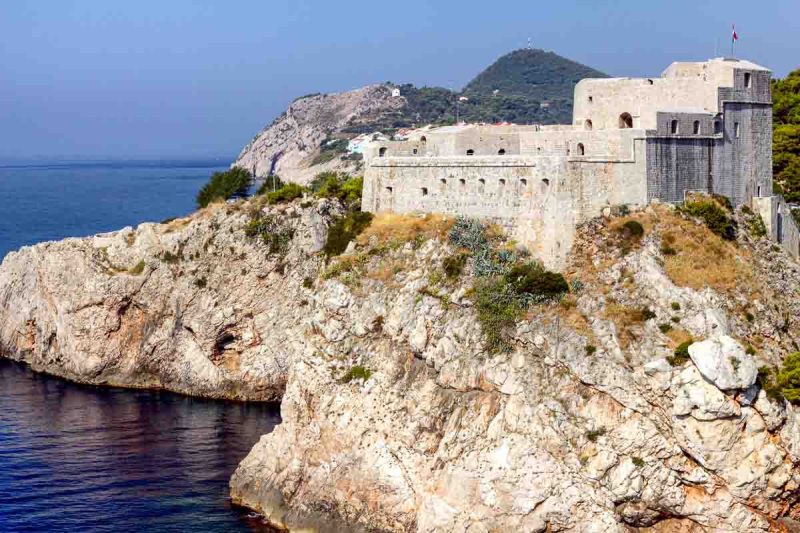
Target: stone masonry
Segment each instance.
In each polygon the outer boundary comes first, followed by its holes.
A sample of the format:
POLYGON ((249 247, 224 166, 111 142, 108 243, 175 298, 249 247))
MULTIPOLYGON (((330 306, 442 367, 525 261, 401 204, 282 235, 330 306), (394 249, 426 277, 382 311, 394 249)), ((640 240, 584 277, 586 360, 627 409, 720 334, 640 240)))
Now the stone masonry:
POLYGON ((364 211, 431 212, 479 217, 500 224, 549 266, 560 267, 571 247, 576 225, 601 214, 605 208, 622 205, 642 207, 652 201, 681 202, 688 191, 722 194, 735 205, 750 204, 762 215, 772 238, 798 257, 798 231, 782 198, 772 196, 772 111, 769 69, 738 59, 718 58, 702 62, 672 63, 659 78, 584 79, 576 85, 573 124, 549 126, 454 125, 424 132, 406 141, 374 142, 365 151, 364 211))

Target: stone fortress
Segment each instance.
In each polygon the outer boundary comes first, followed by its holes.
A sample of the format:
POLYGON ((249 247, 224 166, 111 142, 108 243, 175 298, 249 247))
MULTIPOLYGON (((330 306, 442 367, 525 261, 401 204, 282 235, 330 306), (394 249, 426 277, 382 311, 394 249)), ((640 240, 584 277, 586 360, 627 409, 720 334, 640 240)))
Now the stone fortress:
POLYGON ((800 235, 783 198, 772 194, 772 111, 769 70, 748 61, 720 57, 703 62, 673 62, 659 78, 584 79, 575 86, 573 125, 531 126, 458 125, 421 132, 404 141, 372 142, 364 151, 365 169, 362 210, 373 212, 431 212, 478 217, 500 224, 551 268, 561 266, 570 250, 576 225, 602 214, 613 206, 645 207, 650 202, 682 202, 687 192, 713 193, 728 197, 735 206, 746 204, 761 214, 770 236, 796 257, 800 252, 800 235))

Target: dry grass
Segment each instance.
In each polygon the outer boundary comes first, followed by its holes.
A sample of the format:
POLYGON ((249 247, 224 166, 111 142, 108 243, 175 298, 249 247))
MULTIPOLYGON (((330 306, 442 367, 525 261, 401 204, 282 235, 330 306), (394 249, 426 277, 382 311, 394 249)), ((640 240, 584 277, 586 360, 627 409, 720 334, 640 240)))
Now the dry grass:
POLYGON ((379 245, 385 244, 410 242, 419 239, 428 239, 437 238, 443 240, 454 223, 452 218, 437 214, 427 214, 423 216, 405 215, 390 213, 378 213, 373 219, 370 225, 359 235, 357 242, 362 245, 367 244, 375 236, 379 245))
POLYGON ((594 340, 594 334, 589 323, 577 307, 577 300, 576 296, 572 294, 567 294, 556 307, 556 313, 559 317, 560 321, 581 335, 588 338, 590 341, 594 340))
POLYGON ((735 289, 744 281, 752 277, 752 270, 746 266, 750 261, 749 254, 736 246, 733 242, 725 241, 713 233, 706 227, 685 219, 673 213, 669 213, 660 223, 662 241, 675 251, 673 255, 665 255, 664 265, 666 273, 676 285, 699 289, 709 286, 719 291, 727 291, 735 289))
POLYGON ((604 317, 615 324, 617 335, 620 345, 623 349, 628 347, 637 337, 635 329, 641 331, 641 326, 646 319, 645 314, 646 310, 640 307, 630 307, 613 301, 609 301, 604 308, 604 317))
POLYGON ((691 335, 685 330, 678 328, 673 328, 665 334, 670 340, 670 348, 675 348, 684 342, 688 341, 692 339, 691 335))

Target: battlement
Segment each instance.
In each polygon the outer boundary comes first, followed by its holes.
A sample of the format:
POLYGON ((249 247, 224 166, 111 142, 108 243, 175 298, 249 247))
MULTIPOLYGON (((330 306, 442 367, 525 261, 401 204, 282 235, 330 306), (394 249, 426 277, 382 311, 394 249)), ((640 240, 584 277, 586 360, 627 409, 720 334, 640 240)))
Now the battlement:
POLYGON ((675 62, 656 78, 584 79, 577 84, 572 125, 532 126, 462 124, 419 132, 404 141, 371 143, 365 150, 365 182, 362 208, 367 211, 434 212, 481 217, 502 224, 549 265, 558 266, 570 249, 575 225, 597 216, 609 206, 624 204, 641 207, 652 201, 682 202, 686 191, 704 191, 729 197, 735 206, 772 194, 772 120, 769 70, 747 61, 719 58, 701 62, 675 62))

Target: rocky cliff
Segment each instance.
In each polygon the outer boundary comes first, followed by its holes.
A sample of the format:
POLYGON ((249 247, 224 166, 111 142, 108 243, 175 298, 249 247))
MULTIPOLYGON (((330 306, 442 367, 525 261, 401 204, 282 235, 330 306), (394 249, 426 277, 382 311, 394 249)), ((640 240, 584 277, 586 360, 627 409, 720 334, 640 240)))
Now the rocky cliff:
POLYGON ((206 396, 257 400, 281 399, 282 424, 259 441, 231 478, 232 499, 265 514, 274 524, 293 529, 399 531, 781 531, 800 517, 800 409, 765 392, 756 367, 779 365, 786 354, 797 350, 800 309, 800 269, 777 248, 743 230, 738 243, 722 241, 700 224, 659 205, 623 218, 598 219, 581 227, 566 275, 573 290, 558 303, 533 305, 508 333, 509 351, 489 351, 475 305, 476 258, 467 258, 463 271, 450 269, 459 252, 446 237, 451 222, 437 217, 377 219, 342 258, 326 262, 319 251, 340 208, 329 200, 308 200, 264 209, 259 200, 209 208, 184 219, 83 239, 36 245, 8 255, 0 268, 0 355, 28 362, 35 368, 82 382, 168 389, 206 396), (620 229, 628 219, 643 224, 644 237, 631 241, 620 229), (688 338, 695 340, 684 357, 675 357, 675 349, 688 338))
POLYGON ((345 128, 355 128, 381 121, 382 117, 405 106, 405 98, 392 96, 390 87, 375 85, 343 93, 313 95, 299 98, 292 103, 287 110, 270 125, 260 132, 242 151, 233 165, 244 167, 260 178, 274 173, 279 175, 283 180, 306 184, 319 172, 330 170, 339 171, 353 171, 357 169, 358 162, 342 160, 340 156, 321 164, 315 164, 315 157, 319 156, 321 144, 328 136, 345 128))

